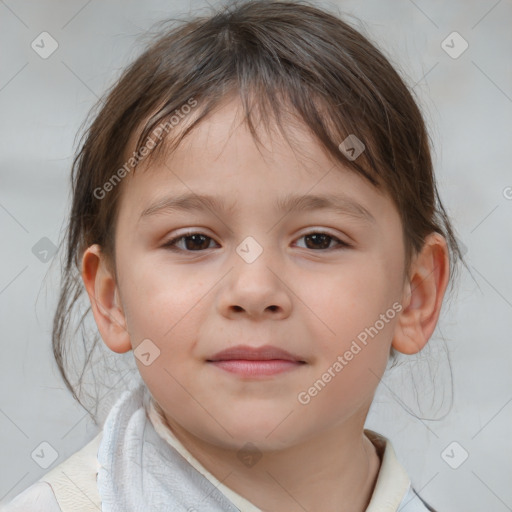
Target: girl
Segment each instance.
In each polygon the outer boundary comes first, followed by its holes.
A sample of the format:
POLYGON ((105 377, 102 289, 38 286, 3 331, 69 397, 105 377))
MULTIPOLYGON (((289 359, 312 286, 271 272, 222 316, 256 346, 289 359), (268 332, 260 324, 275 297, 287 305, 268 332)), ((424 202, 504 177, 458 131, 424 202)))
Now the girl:
POLYGON ((67 239, 67 263, 53 332, 54 352, 66 384, 78 400, 77 388, 71 384, 64 357, 71 313, 85 287, 101 338, 110 350, 119 354, 132 351, 142 380, 115 403, 97 437, 10 502, 5 511, 232 511, 415 512, 433 510, 416 494, 388 439, 363 427, 379 380, 396 353, 415 354, 426 345, 436 326, 444 296, 460 252, 437 191, 425 123, 409 89, 381 52, 346 22, 307 3, 258 0, 233 4, 207 17, 199 17, 164 30, 113 86, 83 141, 72 170, 73 196, 67 239))

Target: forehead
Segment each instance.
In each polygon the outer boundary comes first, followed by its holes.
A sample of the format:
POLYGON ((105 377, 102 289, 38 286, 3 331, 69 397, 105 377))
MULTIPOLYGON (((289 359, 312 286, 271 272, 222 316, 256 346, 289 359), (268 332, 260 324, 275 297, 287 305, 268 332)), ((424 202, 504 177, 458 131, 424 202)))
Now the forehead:
MULTIPOLYGON (((198 123, 172 152, 164 152, 156 159, 143 161, 122 185, 124 189, 121 195, 120 214, 128 213, 133 221, 154 204, 172 192, 178 195, 213 195, 222 197, 231 209, 243 198, 248 202, 243 190, 251 192, 252 199, 258 197, 253 206, 265 207, 264 199, 272 197, 274 204, 283 204, 283 194, 292 192, 305 195, 325 193, 351 196, 368 205, 382 199, 381 192, 353 171, 334 161, 306 127, 290 115, 288 123, 284 121, 286 133, 282 134, 274 123, 264 124, 260 122, 256 125, 259 145, 244 119, 243 109, 239 101, 233 100, 226 103, 198 123)), ((183 125, 175 127, 179 130, 188 126, 190 119, 185 119, 183 125)))

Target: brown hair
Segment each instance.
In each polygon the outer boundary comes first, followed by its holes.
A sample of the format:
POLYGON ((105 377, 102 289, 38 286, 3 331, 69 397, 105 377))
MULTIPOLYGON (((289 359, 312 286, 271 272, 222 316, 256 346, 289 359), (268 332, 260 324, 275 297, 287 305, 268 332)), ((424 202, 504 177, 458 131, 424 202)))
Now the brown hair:
MULTIPOLYGON (((98 243, 115 273, 114 233, 121 186, 104 186, 115 177, 119 179, 136 166, 145 146, 151 140, 154 146, 148 158, 154 158, 164 145, 169 152, 205 117, 231 95, 238 95, 242 101, 246 121, 257 142, 258 136, 252 117, 255 106, 267 126, 274 119, 283 133, 282 116, 290 105, 292 114, 305 125, 333 159, 362 176, 379 189, 387 192, 396 205, 401 216, 406 250, 406 272, 414 254, 420 251, 428 234, 438 232, 446 238, 450 254, 450 283, 453 279, 457 259, 464 260, 439 196, 433 171, 428 133, 421 113, 407 85, 380 50, 358 31, 337 16, 304 2, 258 0, 235 2, 207 16, 178 21, 175 26, 163 26, 149 46, 124 72, 99 106, 99 112, 83 136, 72 169, 72 202, 67 231, 67 250, 58 305, 53 323, 53 350, 60 371, 69 390, 80 401, 66 369, 67 332, 71 322, 71 314, 84 290, 80 274, 81 258, 85 249, 92 244, 98 243), (195 119, 181 131, 161 130, 191 100, 196 102, 195 119), (338 146, 352 133, 365 144, 365 151, 356 159, 349 158, 338 146), (138 135, 127 170, 128 142, 138 135), (107 201, 98 196, 107 192, 107 201)), ((80 378, 98 341, 97 333, 91 339, 82 332, 82 340, 88 354, 80 378)), ((90 305, 78 322, 82 327, 90 305)))

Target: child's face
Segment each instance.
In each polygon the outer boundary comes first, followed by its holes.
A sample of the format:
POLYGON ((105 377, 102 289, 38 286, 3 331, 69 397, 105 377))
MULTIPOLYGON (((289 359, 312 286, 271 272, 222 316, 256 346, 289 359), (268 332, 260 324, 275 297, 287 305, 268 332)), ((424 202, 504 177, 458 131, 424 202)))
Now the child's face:
MULTIPOLYGON (((237 104, 231 103, 200 125, 167 162, 125 178, 116 234, 118 286, 132 348, 149 338, 161 353, 149 366, 136 359, 141 376, 170 420, 206 442, 238 448, 250 440, 262 449, 283 448, 342 424, 360 428, 387 362, 398 314, 392 305, 404 299, 404 250, 401 221, 394 204, 361 178, 331 162, 305 131, 292 131, 302 153, 296 153, 276 134, 270 138, 260 131, 265 148, 261 155, 246 125, 234 120, 237 104), (287 372, 252 377, 231 373, 208 361, 217 352, 239 344, 257 347, 269 344, 298 355, 306 364, 291 364, 287 372), (291 196, 332 196, 363 206, 373 218, 364 218, 351 206, 352 211, 278 209, 277 202, 291 196), (143 211, 165 199, 183 194, 207 194, 226 204, 227 210, 162 210, 141 217, 143 211), (175 252, 164 244, 189 232, 209 236, 178 240, 175 252), (334 238, 309 236, 321 232, 334 238), (336 238, 353 246, 338 246, 336 238)), ((156 350, 150 342, 144 351, 152 361, 156 350)))

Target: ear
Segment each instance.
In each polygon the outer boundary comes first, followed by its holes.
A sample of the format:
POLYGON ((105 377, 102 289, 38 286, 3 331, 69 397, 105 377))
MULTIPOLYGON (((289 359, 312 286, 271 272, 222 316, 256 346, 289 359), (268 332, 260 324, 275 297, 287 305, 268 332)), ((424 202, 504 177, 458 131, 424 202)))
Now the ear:
POLYGON ((105 257, 101 252, 101 248, 97 243, 87 248, 82 259, 82 278, 91 303, 91 307, 98 329, 105 344, 114 352, 123 353, 131 350, 131 343, 127 329, 125 314, 122 307, 115 277, 110 270, 105 257))
POLYGON ((436 327, 449 277, 449 256, 445 239, 440 233, 431 233, 426 239, 422 250, 416 257, 412 265, 408 280, 405 286, 402 301, 404 308, 400 314, 396 326, 392 345, 396 350, 405 354, 413 354, 419 352, 427 343, 436 327))

